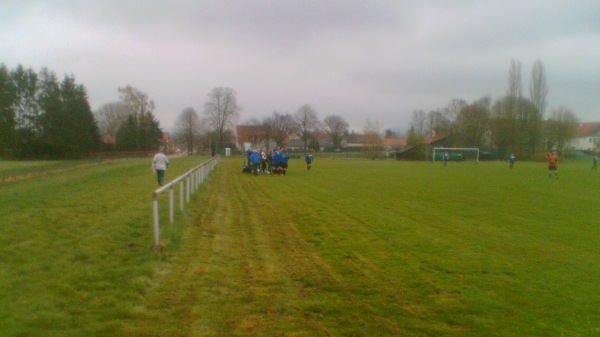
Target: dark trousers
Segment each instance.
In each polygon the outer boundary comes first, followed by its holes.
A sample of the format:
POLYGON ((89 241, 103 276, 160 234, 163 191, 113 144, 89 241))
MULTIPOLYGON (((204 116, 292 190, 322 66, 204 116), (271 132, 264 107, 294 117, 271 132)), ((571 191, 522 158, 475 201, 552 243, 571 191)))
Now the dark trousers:
POLYGON ((157 177, 158 183, 161 187, 164 183, 165 170, 156 170, 157 177))

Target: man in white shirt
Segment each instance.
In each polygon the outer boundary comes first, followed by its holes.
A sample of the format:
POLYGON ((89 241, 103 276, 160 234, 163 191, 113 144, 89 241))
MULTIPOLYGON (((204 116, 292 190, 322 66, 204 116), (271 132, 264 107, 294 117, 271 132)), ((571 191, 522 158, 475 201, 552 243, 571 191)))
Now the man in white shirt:
POLYGON ((164 182, 164 180, 165 172, 169 165, 169 161, 165 154, 164 153, 164 149, 165 148, 161 147, 158 153, 154 156, 152 164, 152 168, 155 173, 156 171, 159 186, 163 186, 164 182))

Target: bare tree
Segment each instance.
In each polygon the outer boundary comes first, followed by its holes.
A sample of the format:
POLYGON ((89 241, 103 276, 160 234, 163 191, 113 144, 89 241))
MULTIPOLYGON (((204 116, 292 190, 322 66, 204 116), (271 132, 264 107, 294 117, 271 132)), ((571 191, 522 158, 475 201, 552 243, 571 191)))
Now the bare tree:
POLYGON ((349 125, 341 116, 335 115, 330 115, 325 118, 324 121, 325 130, 328 135, 332 141, 333 145, 335 149, 340 149, 342 146, 342 142, 344 138, 344 134, 347 132, 349 125))
POLYGON ((429 129, 434 130, 438 133, 441 132, 449 132, 451 128, 451 123, 449 119, 442 112, 434 110, 429 112, 427 116, 429 129))
POLYGON ((137 117, 144 114, 153 112, 155 108, 155 104, 153 100, 149 99, 147 94, 129 85, 125 87, 119 87, 118 90, 122 102, 128 109, 130 113, 137 117))
POLYGON ((304 143, 304 153, 308 152, 308 140, 318 131, 320 124, 317 115, 317 113, 310 105, 306 104, 299 108, 295 116, 296 122, 298 126, 298 131, 304 143))
POLYGON ((547 150, 557 149, 560 155, 564 149, 576 135, 579 122, 574 113, 569 109, 562 107, 553 110, 551 116, 547 122, 545 129, 546 143, 547 150))
POLYGON ((208 95, 209 99, 205 104, 204 114, 206 115, 206 121, 208 126, 214 131, 216 138, 216 150, 218 154, 225 139, 225 131, 234 127, 241 108, 237 103, 237 97, 236 93, 233 89, 225 87, 219 87, 213 89, 208 95))
POLYGON ((486 136, 488 129, 488 123, 490 112, 488 108, 484 105, 476 102, 462 108, 455 122, 453 138, 453 145, 459 147, 484 147, 486 144, 486 136))
POLYGON ((428 133, 427 126, 427 117, 424 111, 422 110, 416 110, 412 112, 411 125, 411 129, 412 131, 420 134, 425 135, 428 133))
POLYGON ((377 122, 374 125, 371 121, 367 120, 365 127, 364 125, 362 144, 363 142, 363 149, 371 159, 376 159, 383 151, 383 144, 381 136, 379 132, 379 126, 377 122))
POLYGON ((523 98, 506 97, 501 100, 495 102, 492 108, 489 122, 491 133, 494 143, 498 149, 498 153, 503 157, 509 152, 514 152, 518 157, 525 158, 531 158, 535 152, 541 140, 541 121, 538 110, 533 103, 529 99, 523 98))
POLYGON ((442 111, 443 116, 451 123, 455 123, 454 122, 458 116, 462 108, 466 106, 467 102, 463 99, 459 99, 455 98, 456 99, 452 99, 442 111))
POLYGON ((544 66, 541 60, 536 60, 533 67, 531 76, 530 91, 530 96, 531 100, 535 105, 537 107, 542 118, 543 119, 546 107, 546 98, 548 90, 547 86, 545 73, 544 66))
POLYGON ((195 144, 199 143, 203 126, 202 121, 197 112, 191 107, 186 107, 181 113, 175 123, 174 129, 178 139, 185 145, 185 148, 189 154, 194 153, 195 144))
POLYGON ((521 65, 519 61, 513 59, 509 68, 508 87, 507 96, 512 98, 516 100, 522 96, 521 85, 521 65))
POLYGON ((270 149, 270 144, 271 140, 274 140, 275 136, 275 121, 274 117, 268 117, 264 119, 263 120, 261 124, 263 131, 265 148, 268 150, 270 149))
POLYGON ((94 114, 96 118, 101 136, 107 136, 116 137, 117 132, 120 127, 127 121, 127 117, 129 113, 127 106, 122 102, 112 102, 101 105, 98 109, 94 114))
POLYGON ((281 114, 276 111, 273 113, 272 122, 273 120, 272 129, 273 137, 275 141, 278 146, 284 146, 289 138, 289 137, 298 132, 298 126, 295 120, 292 115, 286 114, 281 114))

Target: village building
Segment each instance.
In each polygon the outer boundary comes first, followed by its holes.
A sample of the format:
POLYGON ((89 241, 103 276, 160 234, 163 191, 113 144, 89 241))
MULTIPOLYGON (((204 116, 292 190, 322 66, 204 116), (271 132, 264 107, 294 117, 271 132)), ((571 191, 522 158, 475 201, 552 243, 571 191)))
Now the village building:
POLYGON ((581 151, 600 152, 600 122, 586 122, 584 123, 580 123, 576 134, 576 138, 572 140, 570 147, 577 151, 581 151))

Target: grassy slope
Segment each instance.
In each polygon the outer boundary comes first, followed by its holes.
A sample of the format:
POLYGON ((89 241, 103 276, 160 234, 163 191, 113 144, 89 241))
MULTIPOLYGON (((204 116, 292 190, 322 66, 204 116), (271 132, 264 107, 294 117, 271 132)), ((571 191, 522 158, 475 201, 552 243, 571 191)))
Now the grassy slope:
MULTIPOLYGON (((563 163, 560 180, 548 179, 542 163, 519 163, 512 171, 501 163, 450 164, 350 161, 318 161, 308 173, 299 161, 292 161, 288 177, 241 175, 241 160, 225 159, 194 200, 194 211, 173 226, 164 226, 166 251, 156 256, 147 249, 152 242, 150 192, 155 186, 146 161, 109 163, 1 185, 0 211, 3 215, 0 254, 4 268, 0 271, 0 328, 10 336, 237 336, 591 336, 600 334, 598 286, 600 282, 598 212, 600 176, 590 173, 587 164, 563 163)), ((181 162, 181 173, 193 164, 181 162)), ((176 176, 177 165, 169 174, 176 176)))
MULTIPOLYGON (((5 336, 114 336, 121 328, 123 320, 134 314, 137 304, 143 297, 159 261, 148 249, 152 243, 151 192, 156 186, 155 178, 150 169, 149 159, 99 162, 23 163, 24 170, 15 170, 16 163, 0 162, 0 170, 7 178, 0 186, 0 212, 2 216, 0 242, 0 329, 5 336)), ((182 174, 194 165, 200 163, 201 158, 176 160, 168 175, 182 174)))

